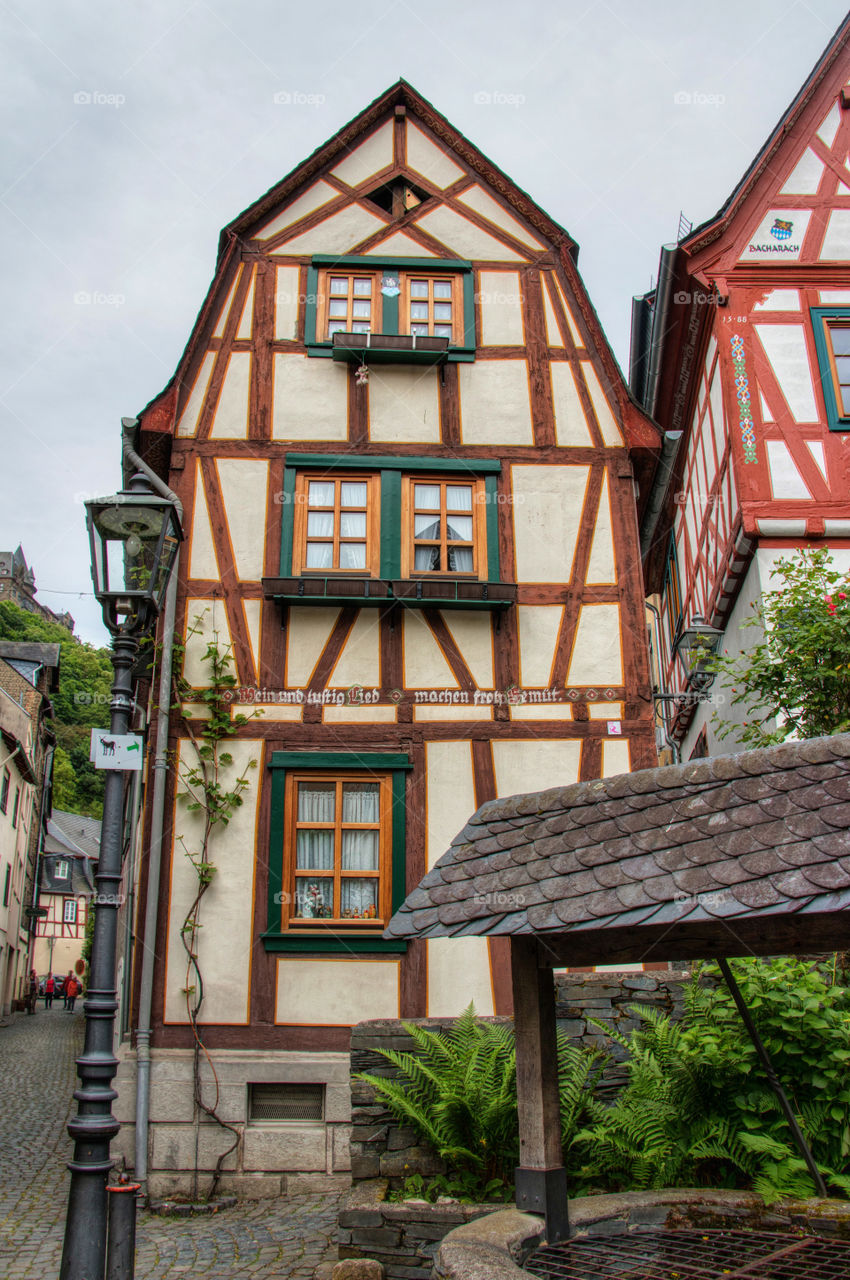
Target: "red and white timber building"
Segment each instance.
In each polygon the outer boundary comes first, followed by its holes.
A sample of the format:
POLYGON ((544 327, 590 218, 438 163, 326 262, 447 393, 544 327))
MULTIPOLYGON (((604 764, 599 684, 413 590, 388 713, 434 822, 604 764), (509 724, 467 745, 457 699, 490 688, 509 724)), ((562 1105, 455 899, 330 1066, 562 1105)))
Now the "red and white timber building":
MULTIPOLYGON (((721 646, 731 655, 741 652, 752 634, 738 629, 762 593, 776 588, 775 561, 801 547, 828 546, 838 567, 850 566, 850 53, 849 17, 719 213, 662 252, 656 290, 634 301, 630 379, 634 394, 666 432, 664 452, 642 521, 642 550, 649 596, 661 596, 656 642, 660 684, 673 693, 684 688, 685 672, 673 649, 676 638, 697 613, 726 632, 721 646)), ((668 718, 670 733, 684 757, 722 752, 711 704, 680 710, 668 718)), ((745 713, 725 702, 720 714, 742 721, 745 713)))

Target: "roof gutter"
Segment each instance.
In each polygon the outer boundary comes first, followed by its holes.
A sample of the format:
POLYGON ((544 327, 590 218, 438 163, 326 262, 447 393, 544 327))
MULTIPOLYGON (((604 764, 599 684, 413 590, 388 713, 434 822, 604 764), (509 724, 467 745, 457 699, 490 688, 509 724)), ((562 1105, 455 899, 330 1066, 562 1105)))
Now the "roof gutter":
MULTIPOLYGON (((179 547, 167 588, 160 635, 160 670, 156 725, 156 745, 153 766, 153 786, 148 851, 148 872, 142 945, 139 1005, 136 1033, 137 1075, 136 1084, 135 1179, 142 1184, 142 1195, 147 1194, 149 1108, 150 1094, 150 1045, 154 963, 157 952, 156 936, 167 776, 169 768, 167 752, 169 713, 171 702, 172 662, 180 552, 179 547)), ((144 474, 158 493, 174 503, 181 525, 184 513, 179 498, 133 449, 139 419, 125 417, 122 421, 122 462, 133 466, 144 474)))
MULTIPOLYGON (((664 246, 661 251, 658 282, 649 337, 648 365, 644 356, 642 369, 640 357, 634 361, 634 368, 639 377, 642 372, 645 379, 642 398, 646 412, 655 418, 658 400, 663 350, 669 326, 669 314, 673 293, 676 263, 679 252, 679 246, 664 246)), ((641 555, 644 559, 652 546, 661 514, 665 506, 683 433, 683 431, 665 432, 661 455, 653 479, 641 527, 641 555)), ((633 308, 633 340, 637 325, 633 308)))

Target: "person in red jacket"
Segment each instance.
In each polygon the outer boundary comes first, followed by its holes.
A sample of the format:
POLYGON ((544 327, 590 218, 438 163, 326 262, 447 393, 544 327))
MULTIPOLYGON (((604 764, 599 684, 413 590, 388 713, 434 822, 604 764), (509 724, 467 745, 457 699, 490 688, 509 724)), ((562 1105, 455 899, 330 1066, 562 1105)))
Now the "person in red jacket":
POLYGON ((55 986, 53 974, 49 973, 47 976, 45 983, 45 1008, 49 1010, 52 1006, 55 986))
POLYGON ((80 987, 73 973, 69 972, 65 982, 64 991, 66 1010, 73 1012, 76 998, 79 993, 80 987))

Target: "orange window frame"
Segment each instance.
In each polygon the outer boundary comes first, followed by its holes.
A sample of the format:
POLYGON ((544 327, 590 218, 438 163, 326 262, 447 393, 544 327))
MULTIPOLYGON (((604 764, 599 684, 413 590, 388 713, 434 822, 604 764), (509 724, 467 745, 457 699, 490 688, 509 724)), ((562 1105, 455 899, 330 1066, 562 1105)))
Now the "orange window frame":
POLYGON ((331 574, 379 576, 379 519, 380 497, 378 476, 371 474, 349 473, 332 475, 306 472, 296 476, 293 542, 293 577, 305 574, 331 574), (340 547, 346 543, 361 542, 360 538, 343 538, 341 534, 341 515, 343 511, 362 512, 364 508, 341 508, 341 486, 345 483, 364 483, 367 488, 366 499, 365 566, 361 568, 339 568, 340 547), (333 532, 330 538, 308 537, 308 516, 311 511, 333 512, 333 532), (307 566, 307 549, 309 541, 324 542, 332 541, 332 566, 307 566), (309 507, 309 490, 311 482, 334 485, 334 507, 309 507))
POLYGON ((352 770, 334 774, 323 771, 289 773, 286 777, 283 873, 284 891, 281 914, 281 931, 314 932, 332 930, 382 932, 392 915, 392 775, 352 770), (333 878, 333 907, 341 909, 341 890, 344 879, 374 879, 377 883, 377 915, 373 917, 345 917, 339 914, 319 918, 295 916, 297 882, 333 878), (296 866, 297 832, 301 829, 334 831, 334 864, 332 870, 299 870, 296 866), (346 823, 342 821, 342 789, 345 784, 357 782, 377 783, 379 787, 379 818, 377 823, 346 823), (359 869, 347 871, 342 868, 342 831, 367 829, 379 831, 378 868, 376 872, 359 869), (303 782, 319 782, 335 785, 334 822, 298 822, 298 785, 303 782))
POLYGON ((341 317, 330 316, 330 301, 342 301, 342 294, 331 294, 331 280, 346 279, 348 283, 346 324, 350 327, 346 331, 352 331, 350 325, 364 322, 353 315, 354 301, 364 301, 364 297, 354 297, 354 280, 367 279, 371 281, 371 310, 369 322, 371 333, 381 333, 381 272, 355 271, 325 269, 319 273, 317 304, 317 324, 316 331, 320 341, 332 341, 332 336, 329 332, 329 326, 332 321, 337 322, 341 317))
POLYGON ((402 495, 402 522, 404 531, 402 546, 402 575, 406 578, 462 577, 472 580, 486 580, 488 576, 485 495, 484 481, 476 478, 458 480, 423 473, 404 477, 402 495), (428 508, 440 520, 440 539, 415 539, 415 485, 431 485, 440 487, 440 508, 428 508), (473 568, 467 572, 450 569, 418 570, 414 568, 416 547, 438 546, 440 550, 441 563, 448 565, 448 552, 450 548, 461 549, 472 546, 473 568), (448 514, 463 516, 469 514, 472 519, 472 542, 449 541, 447 537, 448 514), (446 494, 447 488, 462 487, 472 488, 471 511, 448 512, 446 494))
POLYGON ((457 275, 450 276, 437 273, 416 272, 402 274, 400 280, 399 334, 408 334, 412 333, 412 324, 425 324, 424 320, 411 321, 410 312, 412 302, 426 302, 425 298, 411 298, 411 285, 415 282, 426 281, 429 287, 427 303, 429 313, 427 322, 429 335, 433 337, 435 324, 446 324, 444 320, 434 320, 434 303, 447 300, 434 298, 434 283, 451 283, 452 335, 449 341, 454 344, 461 343, 463 336, 463 282, 461 277, 457 275))

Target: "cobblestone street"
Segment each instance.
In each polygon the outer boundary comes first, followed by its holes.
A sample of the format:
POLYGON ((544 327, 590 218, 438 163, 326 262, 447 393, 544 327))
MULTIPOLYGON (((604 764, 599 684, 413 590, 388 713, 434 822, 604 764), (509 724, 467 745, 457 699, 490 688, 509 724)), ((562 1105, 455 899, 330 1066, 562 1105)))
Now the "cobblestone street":
MULTIPOLYGON (((75 1058, 82 1049, 83 1015, 65 1013, 60 1005, 47 1012, 41 1003, 35 1016, 20 1015, 8 1027, 0 1028, 0 1275, 5 1280, 53 1280, 59 1272, 69 1177, 66 1166, 72 1148, 65 1127, 71 1109, 76 1081, 75 1058)), ((317 1264, 335 1258, 337 1196, 324 1194, 250 1203, 213 1216, 188 1219, 155 1217, 141 1212, 138 1222, 136 1280, 199 1279, 210 1280, 312 1280, 317 1264)))

